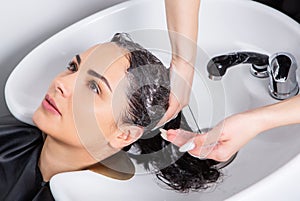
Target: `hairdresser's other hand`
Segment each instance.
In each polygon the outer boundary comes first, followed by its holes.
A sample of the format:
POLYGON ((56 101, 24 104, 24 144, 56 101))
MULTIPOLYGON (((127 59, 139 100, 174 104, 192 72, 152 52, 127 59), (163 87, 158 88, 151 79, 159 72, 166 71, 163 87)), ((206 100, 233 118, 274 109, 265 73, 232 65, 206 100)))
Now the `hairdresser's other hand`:
POLYGON ((212 159, 218 161, 227 161, 248 142, 253 138, 259 133, 260 133, 263 127, 261 123, 257 122, 257 117, 250 112, 233 115, 227 118, 223 121, 218 124, 211 130, 207 133, 203 134, 197 134, 179 129, 177 130, 167 130, 167 140, 180 147, 189 142, 189 143, 194 142, 194 146, 190 144, 189 146, 185 145, 186 149, 182 151, 187 151, 193 156, 201 158, 205 158, 212 159), (187 147, 190 147, 189 152, 187 147))
POLYGON ((157 125, 157 127, 159 127, 177 116, 177 115, 189 102, 190 95, 191 91, 192 81, 193 83, 194 68, 190 62, 187 62, 182 59, 178 58, 173 58, 170 67, 170 73, 171 91, 169 99, 169 106, 164 116, 157 125))
POLYGON ((300 124, 300 95, 296 96, 275 104, 269 105, 237 114, 231 116, 225 119, 210 131, 208 133, 201 135, 181 130, 168 130, 166 133, 166 137, 161 136, 176 145, 181 147, 182 151, 187 151, 192 155, 202 158, 208 158, 220 161, 226 161, 242 147, 259 133, 274 128, 294 124, 300 124), (184 146, 188 142, 194 142, 195 146, 184 146), (182 145, 185 149, 186 150, 182 150, 182 145), (209 146, 214 145, 216 146, 209 146))
POLYGON ((170 73, 171 83, 171 93, 169 99, 169 107, 164 116, 157 125, 156 127, 160 127, 175 117, 182 108, 188 104, 190 95, 193 78, 194 69, 193 68, 195 61, 197 49, 198 25, 198 17, 200 5, 200 0, 191 0, 187 1, 179 0, 165 0, 165 5, 168 30, 172 51, 172 59, 170 67, 171 69, 170 73))

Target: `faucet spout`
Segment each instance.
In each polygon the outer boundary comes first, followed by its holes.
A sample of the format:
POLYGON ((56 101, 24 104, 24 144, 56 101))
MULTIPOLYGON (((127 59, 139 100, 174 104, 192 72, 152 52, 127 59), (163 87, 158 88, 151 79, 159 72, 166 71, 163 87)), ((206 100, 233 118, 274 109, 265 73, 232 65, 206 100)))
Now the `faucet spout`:
POLYGON ((269 56, 263 54, 252 52, 233 52, 235 53, 230 53, 226 55, 217 56, 213 58, 209 61, 207 66, 207 70, 209 74, 209 78, 213 80, 220 80, 225 74, 228 68, 240 64, 244 64, 248 63, 251 64, 257 68, 267 71, 267 67, 269 62, 269 56))

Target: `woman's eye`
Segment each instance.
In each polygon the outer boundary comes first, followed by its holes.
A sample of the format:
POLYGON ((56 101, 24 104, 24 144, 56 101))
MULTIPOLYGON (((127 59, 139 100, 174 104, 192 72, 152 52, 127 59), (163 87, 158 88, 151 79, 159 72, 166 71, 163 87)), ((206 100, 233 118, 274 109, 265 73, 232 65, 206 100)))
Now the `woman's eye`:
POLYGON ((93 81, 89 81, 88 84, 89 89, 90 89, 95 93, 100 94, 101 91, 97 83, 98 82, 91 80, 93 81))
POLYGON ((76 72, 78 69, 78 67, 76 63, 72 61, 68 64, 67 69, 72 72, 76 72))

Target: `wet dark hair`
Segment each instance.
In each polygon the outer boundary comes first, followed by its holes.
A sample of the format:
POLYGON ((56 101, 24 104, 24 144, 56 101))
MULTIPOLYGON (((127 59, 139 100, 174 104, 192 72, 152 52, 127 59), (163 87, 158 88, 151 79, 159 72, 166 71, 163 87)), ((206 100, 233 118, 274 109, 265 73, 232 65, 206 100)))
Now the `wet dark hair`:
MULTIPOLYGON (((159 180, 176 191, 183 192, 195 191, 208 188, 219 180, 221 174, 217 166, 218 162, 211 160, 201 160, 191 156, 187 153, 183 153, 179 152, 177 147, 161 138, 159 130, 151 131, 151 130, 163 116, 169 105, 168 105, 170 90, 169 70, 164 66, 160 60, 147 50, 136 43, 125 33, 116 33, 111 41, 115 43, 129 52, 129 60, 130 64, 127 75, 130 83, 127 90, 128 103, 128 107, 126 111, 122 116, 122 122, 136 125, 144 127, 144 132, 143 136, 130 146, 123 148, 124 152, 134 147, 136 153, 129 153, 130 157, 136 160, 137 163, 142 164, 148 170, 154 172, 159 180)), ((176 118, 164 126, 165 129, 176 129, 180 127, 190 130, 181 112, 176 118)))

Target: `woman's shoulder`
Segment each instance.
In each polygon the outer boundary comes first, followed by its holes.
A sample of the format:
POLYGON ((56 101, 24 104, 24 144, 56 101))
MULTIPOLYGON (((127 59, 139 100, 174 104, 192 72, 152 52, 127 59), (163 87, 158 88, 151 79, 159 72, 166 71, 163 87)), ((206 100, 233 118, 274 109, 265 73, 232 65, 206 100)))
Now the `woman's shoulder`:
POLYGON ((13 139, 14 138, 16 142, 17 139, 24 138, 21 140, 25 141, 29 140, 30 141, 42 140, 43 138, 42 133, 37 127, 21 122, 11 115, 8 115, 4 116, 0 116, 0 137, 2 142, 13 139))
POLYGON ((24 123, 20 121, 10 114, 7 115, 1 116, 0 117, 0 128, 4 128, 14 126, 18 126, 31 127, 35 127, 28 124, 24 123))
POLYGON ((43 138, 40 130, 37 128, 19 121, 12 116, 2 116, 0 119, 0 157, 1 158, 0 164, 2 171, 0 171, 0 178, 2 178, 0 182, 0 200, 32 200, 32 198, 40 188, 40 183, 42 180, 40 173, 37 166, 40 154, 43 144, 43 138))

